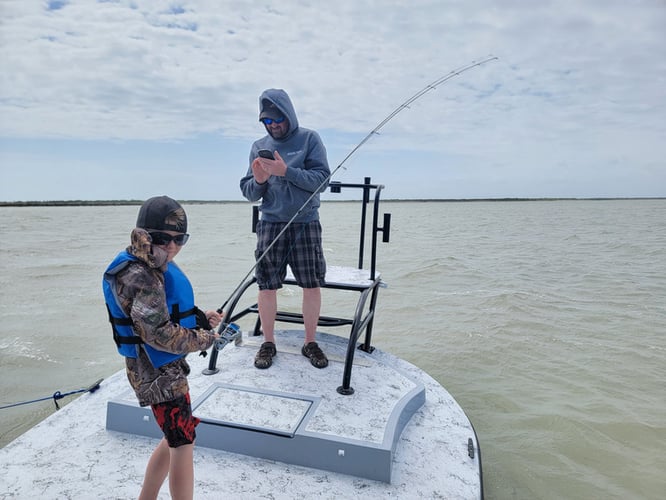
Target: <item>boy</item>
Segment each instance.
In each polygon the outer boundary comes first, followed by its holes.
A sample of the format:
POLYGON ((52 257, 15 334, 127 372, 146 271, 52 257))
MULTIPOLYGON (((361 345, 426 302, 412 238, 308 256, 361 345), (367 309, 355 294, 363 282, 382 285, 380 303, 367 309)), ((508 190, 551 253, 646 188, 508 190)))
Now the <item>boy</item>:
POLYGON ((218 325, 222 318, 216 311, 201 312, 194 304, 194 295, 190 282, 173 260, 188 240, 186 214, 180 204, 166 195, 148 199, 140 209, 135 229, 131 233, 131 245, 114 259, 104 274, 103 289, 115 340, 119 351, 125 358, 127 375, 141 406, 151 406, 157 422, 165 435, 152 454, 146 469, 143 487, 139 499, 155 499, 168 474, 172 499, 192 499, 194 485, 193 448, 196 435, 195 428, 199 421, 192 413, 187 376, 191 370, 185 359, 186 353, 207 350, 219 336, 211 329, 218 325))

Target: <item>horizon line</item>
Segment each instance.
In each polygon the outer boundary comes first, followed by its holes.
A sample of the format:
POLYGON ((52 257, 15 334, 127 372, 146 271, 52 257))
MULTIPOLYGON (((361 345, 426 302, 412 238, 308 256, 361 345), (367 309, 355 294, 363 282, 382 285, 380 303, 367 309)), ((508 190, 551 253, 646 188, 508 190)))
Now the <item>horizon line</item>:
MULTIPOLYGON (((527 201, 591 201, 634 200, 659 200, 666 199, 666 196, 628 196, 626 197, 509 197, 487 198, 395 198, 383 199, 382 202, 504 202, 527 201)), ((145 200, 132 199, 128 200, 117 199, 109 200, 73 200, 62 200, 0 201, 0 207, 56 206, 108 206, 141 205, 145 200)), ((246 200, 177 200, 182 204, 207 204, 250 203, 246 200)), ((322 203, 358 202, 362 200, 352 199, 336 200, 322 199, 322 203)))

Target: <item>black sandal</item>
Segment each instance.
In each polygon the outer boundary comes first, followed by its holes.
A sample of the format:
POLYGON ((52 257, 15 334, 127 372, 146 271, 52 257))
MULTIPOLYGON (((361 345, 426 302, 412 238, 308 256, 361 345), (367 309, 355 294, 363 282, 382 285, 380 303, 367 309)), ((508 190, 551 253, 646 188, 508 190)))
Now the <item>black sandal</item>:
POLYGON ((302 354, 306 357, 310 359, 311 364, 317 368, 325 368, 328 364, 328 360, 326 356, 320 348, 316 342, 310 342, 302 347, 302 354))
POLYGON ((269 368, 272 364, 272 359, 277 353, 275 344, 272 342, 264 342, 261 346, 255 357, 254 364, 255 368, 264 369, 269 368))

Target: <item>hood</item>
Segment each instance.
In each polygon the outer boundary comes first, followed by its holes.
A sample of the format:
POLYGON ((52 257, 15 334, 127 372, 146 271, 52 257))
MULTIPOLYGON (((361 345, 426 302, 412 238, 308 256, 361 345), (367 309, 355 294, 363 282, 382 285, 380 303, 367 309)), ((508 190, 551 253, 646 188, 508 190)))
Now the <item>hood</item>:
POLYGON ((259 115, 263 110, 264 100, 267 100, 271 102, 286 116, 289 121, 289 130, 285 138, 285 139, 291 136, 299 126, 297 117, 292 103, 287 93, 281 89, 266 89, 261 95, 259 99, 259 115))
POLYGON ((145 263, 150 267, 159 269, 164 272, 167 268, 168 262, 167 263, 168 254, 166 251, 152 244, 151 238, 148 232, 142 228, 134 228, 131 233, 131 244, 127 249, 128 253, 136 257, 145 263))

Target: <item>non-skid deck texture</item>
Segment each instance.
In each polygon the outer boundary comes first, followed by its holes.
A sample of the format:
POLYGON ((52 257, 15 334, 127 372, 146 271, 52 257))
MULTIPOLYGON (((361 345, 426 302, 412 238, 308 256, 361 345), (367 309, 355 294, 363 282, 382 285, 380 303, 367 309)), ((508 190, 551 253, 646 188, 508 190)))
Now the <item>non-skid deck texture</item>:
MULTIPOLYGON (((401 431, 425 400, 425 390, 423 384, 389 365, 360 356, 354 374, 364 392, 358 395, 342 396, 335 390, 341 379, 337 373, 338 363, 332 361, 326 369, 316 369, 298 352, 303 341, 300 332, 278 332, 278 352, 273 366, 267 370, 258 370, 252 366, 256 345, 225 347, 218 359, 219 373, 213 376, 192 377, 193 411, 202 421, 197 430, 197 445, 383 481, 390 482, 393 456, 401 431)), ((107 420, 108 429, 155 437, 159 436, 149 411, 136 405, 134 396, 130 393, 125 401, 110 402, 107 420)), ((341 359, 346 345, 331 335, 326 343, 320 342, 334 359, 341 359)))
MULTIPOLYGON (((425 373, 408 363, 378 350, 369 355, 359 350, 352 377, 353 395, 344 397, 335 391, 341 380, 343 363, 332 361, 327 369, 317 370, 299 352, 303 332, 277 332, 278 353, 271 368, 257 371, 252 362, 257 346, 228 346, 219 354, 217 375, 201 375, 208 361, 194 354, 188 358, 192 367, 190 379, 191 394, 195 405, 210 390, 208 397, 195 410, 205 419, 222 420, 245 427, 273 427, 275 436, 297 433, 300 426, 304 435, 331 436, 348 444, 360 441, 381 447, 387 443, 386 431, 395 403, 420 384, 425 386, 426 401, 407 423, 397 442, 392 460, 391 483, 200 446, 199 441, 195 450, 195 498, 365 498, 479 498, 481 490, 478 451, 472 459, 468 454, 468 440, 472 439, 476 451, 477 445, 471 424, 450 394, 425 373), (263 408, 261 412, 238 410, 239 399, 247 398, 245 408, 263 408), (264 411, 278 400, 283 416, 264 411), (255 395, 263 392, 271 394, 265 401, 255 395), (311 406, 318 410, 310 415, 311 406)), ((158 440, 105 429, 107 402, 134 399, 123 370, 104 381, 97 392, 84 395, 0 450, 0 498, 131 498, 137 496, 147 461, 158 440)), ((344 357, 346 339, 321 333, 318 340, 331 359, 344 357)), ((169 498, 166 483, 159 498, 169 498)), ((200 441, 206 432, 198 429, 200 441)))

